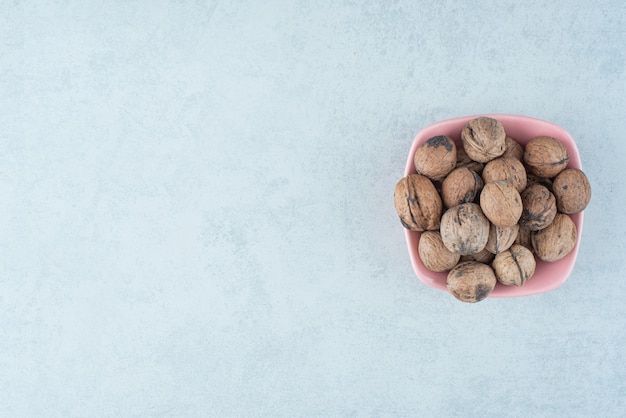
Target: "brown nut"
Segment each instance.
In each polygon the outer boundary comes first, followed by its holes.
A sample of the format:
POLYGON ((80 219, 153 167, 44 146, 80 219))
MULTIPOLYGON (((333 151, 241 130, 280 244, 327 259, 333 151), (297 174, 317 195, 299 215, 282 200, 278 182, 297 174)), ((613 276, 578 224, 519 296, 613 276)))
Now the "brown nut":
POLYGON ((417 149, 414 155, 414 163, 417 173, 437 181, 442 179, 455 167, 457 158, 456 153, 456 145, 449 137, 441 135, 430 138, 417 149))
POLYGON ((544 177, 541 177, 529 172, 527 172, 527 188, 533 184, 537 183, 544 186, 550 190, 552 189, 552 179, 544 177))
POLYGON ((497 280, 493 270, 488 265, 473 261, 461 262, 449 272, 447 278, 447 290, 457 299, 464 302, 473 303, 478 302, 484 299, 494 290, 497 280))
POLYGON ((531 139, 525 147, 524 156, 524 161, 529 170, 537 176, 550 178, 554 177, 562 171, 567 166, 569 159, 566 148, 556 138, 545 136, 541 136, 531 139))
POLYGON ((518 235, 519 225, 516 224, 510 227, 499 227, 493 224, 490 225, 489 237, 485 247, 486 250, 494 254, 498 254, 506 250, 513 245, 514 242, 518 235))
POLYGON ((508 285, 523 286, 530 277, 534 274, 536 266, 536 262, 534 257, 530 250, 523 246, 515 243, 511 248, 496 255, 492 265, 498 282, 504 285, 508 285))
POLYGON ((532 245, 532 235, 536 232, 520 227, 518 230, 518 234, 515 240, 514 244, 519 244, 525 247, 531 251, 531 252, 535 250, 534 249, 532 245))
POLYGON ((522 215, 519 221, 521 227, 533 231, 537 231, 547 227, 553 220, 557 212, 556 201, 555 197, 546 187, 539 184, 533 184, 525 189, 521 196, 523 208, 522 215))
POLYGON ((501 157, 491 161, 485 165, 482 175, 485 184, 499 180, 505 181, 515 188, 520 194, 526 187, 527 183, 526 170, 520 160, 508 157, 501 157))
POLYGON ((440 233, 444 244, 450 251, 463 255, 473 254, 483 250, 487 241, 489 232, 489 222, 478 205, 474 203, 465 203, 448 209, 444 214, 441 219, 440 233))
POLYGON ((557 214, 553 221, 549 226, 533 235, 532 240, 533 247, 537 255, 541 260, 549 262, 556 261, 564 257, 572 251, 576 243, 577 236, 577 232, 575 224, 569 216, 565 214, 557 214))
POLYGON ((487 218, 494 224, 500 227, 509 227, 515 225, 519 220, 522 213, 522 201, 520 195, 515 188, 504 181, 495 181, 484 186, 480 196, 480 206, 487 218))
POLYGON ((462 130, 461 137, 465 151, 470 158, 476 161, 485 163, 502 155, 505 150, 505 141, 506 135, 503 126, 498 120, 488 117, 478 117, 469 121, 462 130))
POLYGON ((457 157, 456 168, 465 167, 479 174, 480 175, 484 167, 484 163, 478 162, 473 160, 468 156, 463 147, 457 147, 457 157))
POLYGON ((473 202, 478 195, 483 186, 483 182, 480 176, 475 172, 465 167, 456 168, 443 180, 441 194, 444 206, 449 208, 464 203, 473 202))
POLYGON ((434 272, 442 272, 452 269, 458 262, 460 258, 460 255, 452 252, 447 249, 443 243, 440 233, 436 231, 426 231, 421 234, 418 246, 418 254, 424 265, 428 269, 434 272))
POLYGON ((514 139, 507 135, 505 139, 505 151, 501 157, 514 158, 520 161, 524 160, 523 159, 524 148, 514 139))
POLYGON ((491 263, 494 259, 495 255, 489 252, 486 248, 477 253, 461 256, 460 260, 461 262, 466 261, 475 261, 487 264, 491 263))
POLYGON ((418 174, 410 174, 403 178, 396 184, 394 194, 394 203, 396 210, 401 222, 405 228, 415 231, 433 230, 438 228, 442 210, 442 204, 441 199, 433 183, 427 178, 418 174))
POLYGON ((552 189, 555 196, 558 210, 563 213, 570 214, 577 213, 583 211, 589 203, 591 196, 591 186, 585 174, 580 169, 566 169, 559 173, 554 180, 552 189))

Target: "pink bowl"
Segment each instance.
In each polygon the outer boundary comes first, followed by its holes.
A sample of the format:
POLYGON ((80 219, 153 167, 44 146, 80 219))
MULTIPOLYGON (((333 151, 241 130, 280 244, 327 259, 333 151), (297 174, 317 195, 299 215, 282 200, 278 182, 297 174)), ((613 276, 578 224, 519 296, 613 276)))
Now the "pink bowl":
MULTIPOLYGON (((541 120, 522 116, 502 114, 467 116, 438 122, 423 129, 416 135, 409 153, 405 169, 405 176, 416 172, 413 161, 414 153, 419 146, 433 136, 442 135, 447 135, 459 146, 461 145, 460 134, 465 124, 470 120, 478 116, 487 116, 492 117, 500 121, 504 127, 506 133, 524 146, 533 137, 544 135, 556 138, 565 146, 570 157, 568 167, 582 169, 579 153, 574 140, 565 129, 555 124, 541 120)), ((535 274, 522 286, 506 286, 498 283, 489 297, 510 297, 525 296, 543 293, 553 290, 564 283, 572 272, 575 263, 582 234, 583 220, 583 212, 576 214, 570 215, 577 228, 577 241, 575 247, 566 257, 551 263, 544 262, 538 259, 535 274)), ((437 273, 428 270, 421 261, 418 254, 418 244, 421 233, 405 229, 405 235, 412 264, 419 279, 429 286, 446 291, 447 272, 437 273)))

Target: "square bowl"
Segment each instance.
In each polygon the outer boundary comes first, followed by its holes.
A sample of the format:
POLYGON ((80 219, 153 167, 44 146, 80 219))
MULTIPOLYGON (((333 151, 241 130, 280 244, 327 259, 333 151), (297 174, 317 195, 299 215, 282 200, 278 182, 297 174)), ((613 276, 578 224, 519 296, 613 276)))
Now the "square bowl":
MULTIPOLYGON (((566 147, 569 157, 568 168, 575 168, 582 169, 579 153, 573 138, 565 129, 556 124, 538 119, 518 115, 498 114, 488 114, 462 117, 441 121, 428 126, 420 131, 416 136, 410 149, 405 169, 404 175, 416 173, 413 160, 414 155, 418 147, 432 137, 439 135, 446 135, 454 141, 457 147, 461 146, 461 131, 468 121, 479 116, 486 116, 494 118, 501 122, 507 135, 513 138, 524 147, 535 136, 551 136, 560 141, 566 147)), ((521 287, 503 285, 498 282, 494 290, 488 297, 494 298, 526 296, 548 292, 560 286, 567 280, 573 269, 575 263, 582 234, 583 220, 583 212, 571 215, 577 230, 577 238, 574 248, 568 255, 561 259, 550 263, 542 261, 535 256, 537 263, 534 275, 521 287)), ((405 229, 405 236, 412 265, 416 274, 421 281, 427 285, 447 292, 446 282, 447 272, 440 273, 432 272, 425 267, 418 255, 418 246, 421 233, 405 229)))

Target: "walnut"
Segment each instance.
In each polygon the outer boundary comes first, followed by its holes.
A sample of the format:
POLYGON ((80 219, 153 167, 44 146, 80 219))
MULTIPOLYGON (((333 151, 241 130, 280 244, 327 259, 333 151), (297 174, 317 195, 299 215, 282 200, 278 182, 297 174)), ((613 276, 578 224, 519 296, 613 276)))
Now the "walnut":
POLYGON ((468 156, 463 147, 457 147, 457 157, 456 168, 465 167, 479 174, 481 174, 485 164, 473 160, 468 156))
POLYGON ((529 278, 534 274, 536 266, 536 262, 534 257, 530 250, 523 246, 515 243, 511 248, 496 255, 492 264, 497 280, 504 285, 513 285, 520 286, 524 285, 529 278))
POLYGON ((515 188, 504 181, 499 180, 485 185, 480 196, 480 206, 487 218, 494 224, 500 227, 507 227, 515 225, 519 220, 522 213, 522 200, 519 194, 515 188))
POLYGON ((532 240, 533 247, 538 257, 543 261, 552 262, 561 259, 571 252, 575 246, 577 238, 577 232, 575 224, 569 216, 565 214, 557 214, 553 221, 549 226, 533 235, 532 240))
POLYGON ((559 173, 554 180, 552 189, 555 195, 558 210, 563 213, 570 214, 577 213, 583 211, 589 203, 591 196, 591 186, 585 174, 580 169, 566 169, 559 173))
POLYGON ((494 259, 495 255, 490 252, 485 248, 477 253, 461 256, 460 261, 475 261, 487 264, 491 263, 494 259))
POLYGON ((471 303, 478 302, 484 299, 494 290, 497 280, 493 270, 488 265, 473 261, 461 262, 451 270, 448 274, 446 283, 448 291, 456 298, 461 301, 471 303))
POLYGON ((520 160, 508 157, 501 157, 488 162, 484 168, 482 175, 484 182, 487 183, 493 182, 499 180, 505 181, 514 187, 520 194, 526 187, 527 183, 526 170, 520 160))
POLYGON ((429 139, 417 149, 414 155, 414 163, 417 173, 425 176, 433 180, 441 180, 455 167, 457 158, 456 153, 456 145, 449 137, 441 135, 429 139))
POLYGON ((452 269, 459 261, 460 255, 452 252, 447 249, 443 243, 440 233, 436 231, 426 231, 421 234, 418 246, 418 254, 427 269, 436 272, 442 272, 452 269))
POLYGON ((505 141, 506 135, 503 126, 498 120, 488 117, 479 117, 469 121, 462 130, 461 137, 464 148, 468 156, 472 159, 476 161, 485 163, 502 155, 505 150, 505 141))
POLYGON ((499 227, 491 223, 488 240, 486 244, 485 249, 491 253, 498 254, 508 249, 514 242, 518 235, 519 225, 517 224, 510 227, 499 227))
POLYGON ((434 185, 428 178, 418 174, 411 174, 401 179, 396 185, 394 193, 394 204, 401 222, 405 228, 415 231, 433 230, 438 228, 442 210, 442 204, 441 199, 434 185))
POLYGON ((540 136, 534 138, 529 141, 525 148, 524 155, 524 161, 529 170, 537 176, 550 178, 554 177, 562 171, 567 166, 569 159, 566 148, 556 139, 548 136, 540 136))
POLYGON ((531 252, 534 251, 532 244, 532 235, 536 232, 521 227, 519 228, 518 229, 518 234, 514 242, 515 244, 519 244, 529 249, 531 252))
POLYGON ((523 159, 524 148, 514 139, 507 135, 505 139, 505 151, 501 157, 514 158, 520 161, 524 160, 523 159))
POLYGON ((527 172, 527 187, 537 183, 544 186, 550 190, 552 189, 552 179, 544 177, 541 177, 529 172, 527 172))
POLYGON ((473 254, 483 250, 487 241, 489 232, 489 222, 483 213, 479 205, 472 203, 464 203, 449 209, 442 215, 440 230, 442 239, 445 246, 451 251, 463 255, 473 254))
POLYGON ((521 195, 523 208, 522 215, 519 222, 521 227, 529 230, 536 231, 547 227, 553 220, 557 212, 556 201, 555 197, 546 187, 539 184, 533 184, 525 189, 521 195))
POLYGON ((444 206, 449 208, 464 203, 473 202, 478 195, 483 186, 483 182, 480 176, 475 172, 465 167, 456 168, 443 180, 441 194, 444 206))

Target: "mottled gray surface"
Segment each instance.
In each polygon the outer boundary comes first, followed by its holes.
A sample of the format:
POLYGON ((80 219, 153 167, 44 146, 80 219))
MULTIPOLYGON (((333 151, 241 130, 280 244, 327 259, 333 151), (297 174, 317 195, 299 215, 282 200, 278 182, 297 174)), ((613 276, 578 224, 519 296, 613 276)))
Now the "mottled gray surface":
POLYGON ((626 141, 626 7, 622 1, 491 2, 421 1, 170 1, 74 1, 34 2, 1 0, 0 5, 0 339, 0 415, 9 417, 198 416, 234 417, 279 416, 547 416, 622 416, 626 410, 626 270, 623 260, 626 236, 623 218, 626 141), (569 282, 551 293, 525 298, 488 300, 471 306, 419 283, 411 267, 392 197, 415 132, 437 120, 480 113, 516 113, 553 121, 565 127, 576 138, 593 190, 578 261, 569 282))

